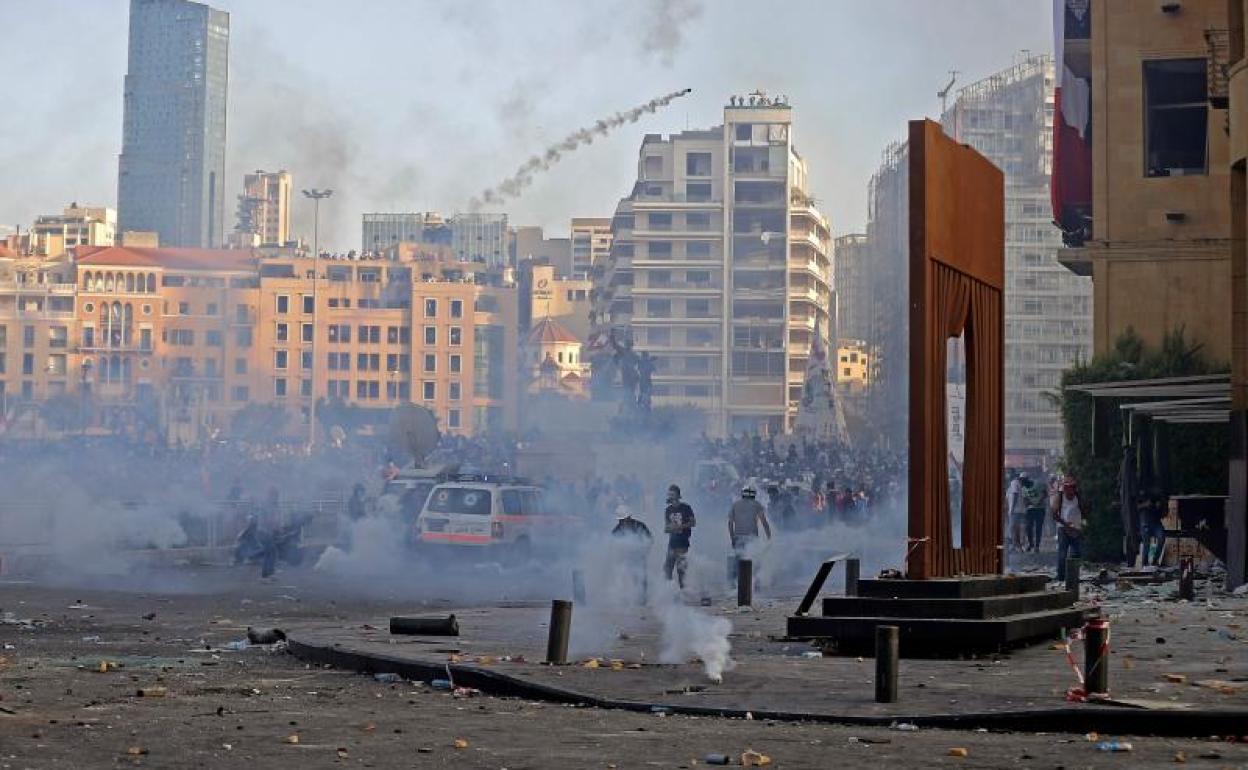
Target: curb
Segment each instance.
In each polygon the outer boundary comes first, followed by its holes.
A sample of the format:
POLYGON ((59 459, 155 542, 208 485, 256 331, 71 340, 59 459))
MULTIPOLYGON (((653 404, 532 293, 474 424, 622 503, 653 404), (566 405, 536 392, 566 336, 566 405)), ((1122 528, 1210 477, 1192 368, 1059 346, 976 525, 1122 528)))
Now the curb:
POLYGON ((1144 735, 1178 737, 1239 736, 1248 728, 1248 709, 1220 710, 1141 709, 1112 706, 1095 706, 989 712, 872 716, 826 713, 736 709, 645 702, 600 697, 473 666, 435 662, 357 650, 337 643, 327 645, 302 641, 296 632, 287 635, 288 650, 302 661, 366 673, 396 673, 410 680, 428 681, 445 678, 449 670, 457 685, 472 687, 490 695, 614 710, 726 718, 884 727, 897 723, 910 723, 919 727, 960 730, 985 729, 1006 732, 1051 732, 1083 734, 1092 731, 1116 735, 1144 735))

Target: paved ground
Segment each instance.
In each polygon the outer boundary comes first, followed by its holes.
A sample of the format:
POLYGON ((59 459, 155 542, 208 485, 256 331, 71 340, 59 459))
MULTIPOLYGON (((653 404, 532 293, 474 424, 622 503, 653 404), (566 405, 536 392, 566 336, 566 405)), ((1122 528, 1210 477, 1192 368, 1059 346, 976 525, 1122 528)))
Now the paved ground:
MULTIPOLYGON (((160 593, 0 583, 0 643, 0 769, 55 766, 270 767, 296 762, 304 766, 527 768, 692 767, 713 751, 736 755, 750 747, 766 754, 781 768, 913 764, 977 767, 1131 767, 1172 765, 1176 754, 1202 767, 1248 766, 1248 746, 1207 739, 1128 738, 1135 748, 1130 754, 1104 754, 1081 735, 897 730, 657 715, 587 709, 488 697, 461 699, 411 683, 381 684, 366 676, 308 666, 287 654, 258 648, 235 652, 219 649, 242 635, 246 626, 361 628, 399 611, 421 609, 404 600, 375 601, 337 594, 331 581, 294 573, 263 585, 225 573, 193 574, 178 570, 159 582, 160 593), (136 697, 139 688, 166 687, 164 697, 136 697), (967 748, 966 758, 947 756, 950 748, 967 748), (122 664, 101 674, 100 662, 122 664)), ((1186 702, 1213 696, 1202 688, 1158 682, 1154 674, 1183 665, 1194 676, 1244 677, 1243 642, 1218 633, 1242 636, 1243 606, 1207 610, 1168 604, 1167 643, 1143 649, 1153 605, 1141 605, 1138 639, 1138 665, 1129 671, 1152 696, 1186 702), (1185 633, 1210 645, 1236 642, 1223 652, 1164 657, 1185 633), (1224 665, 1202 657, 1231 657, 1224 665)), ((765 694, 786 665, 825 683, 845 679, 831 699, 869 694, 867 667, 853 659, 794 659, 768 639, 775 608, 753 615, 733 615, 735 651, 743 663, 726 677, 723 691, 674 696, 687 699, 746 698, 746 676, 765 694)), ((486 615, 480 609, 464 612, 464 648, 483 617, 516 618, 517 644, 541 634, 542 609, 515 607, 486 615)), ((1011 670, 1028 656, 1015 655, 1003 663, 963 662, 952 679, 977 677, 998 689, 1015 689, 1011 670)), ((630 680, 637 672, 576 668, 561 671, 584 687, 628 686, 654 692, 656 683, 630 680)), ((643 668, 671 690, 703 679, 697 667, 643 668)), ((1070 684, 1073 674, 1050 662, 1055 653, 1042 649, 1029 653, 1054 673, 1050 690, 1070 684)), ((921 702, 920 670, 907 661, 903 697, 914 706, 921 702)), ((611 623, 601 623, 623 648, 653 649, 645 632, 624 641, 611 623)), ((979 707, 978 696, 962 695, 951 705, 940 686, 929 685, 945 708, 979 707)), ((1134 612, 1129 610, 1118 627, 1131 628, 1134 612)), ((1020 701, 1048 702, 1049 691, 1020 701)), ((1242 693, 1217 697, 1242 702, 1242 693)), ((1018 691, 1030 687, 1020 672, 1018 691)))

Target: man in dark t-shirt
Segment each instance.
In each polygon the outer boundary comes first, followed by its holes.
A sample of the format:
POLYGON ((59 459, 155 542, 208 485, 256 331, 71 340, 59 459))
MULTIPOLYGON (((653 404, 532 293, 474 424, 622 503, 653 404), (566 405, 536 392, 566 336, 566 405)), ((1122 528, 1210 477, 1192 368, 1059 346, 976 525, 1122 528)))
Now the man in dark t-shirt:
POLYGON ((675 571, 680 588, 684 589, 687 566, 687 556, 690 545, 690 537, 692 529, 697 523, 692 508, 681 499, 681 492, 678 486, 674 484, 668 487, 667 502, 664 514, 665 531, 669 536, 668 548, 664 566, 665 577, 670 581, 675 571))

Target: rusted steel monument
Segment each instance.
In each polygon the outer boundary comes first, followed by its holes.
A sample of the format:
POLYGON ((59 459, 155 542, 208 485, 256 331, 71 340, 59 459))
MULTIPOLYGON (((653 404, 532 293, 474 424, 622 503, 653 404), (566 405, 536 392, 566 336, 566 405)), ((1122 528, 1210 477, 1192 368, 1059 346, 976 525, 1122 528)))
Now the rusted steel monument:
POLYGON ((819 616, 808 614, 834 562, 825 562, 787 627, 789 637, 816 639, 832 649, 853 652, 871 648, 880 625, 898 626, 902 655, 957 656, 972 650, 1000 649, 1053 635, 1060 629, 1081 625, 1082 613, 1072 607, 1075 593, 1046 590, 1046 575, 1003 575, 1003 420, 1004 181, 1002 172, 980 154, 946 136, 939 124, 926 120, 909 123, 910 363, 908 533, 903 576, 849 581, 846 596, 825 596, 819 616), (964 339, 967 382, 962 504, 958 521, 951 515, 946 391, 948 339, 960 336, 964 339))
POLYGON ((980 153, 947 137, 939 124, 926 120, 909 123, 910 337, 908 551, 905 577, 917 579, 1003 572, 1002 550, 1003 389, 1004 174, 980 153), (960 547, 955 548, 949 499, 946 385, 948 339, 964 334, 966 357, 966 417, 960 547))

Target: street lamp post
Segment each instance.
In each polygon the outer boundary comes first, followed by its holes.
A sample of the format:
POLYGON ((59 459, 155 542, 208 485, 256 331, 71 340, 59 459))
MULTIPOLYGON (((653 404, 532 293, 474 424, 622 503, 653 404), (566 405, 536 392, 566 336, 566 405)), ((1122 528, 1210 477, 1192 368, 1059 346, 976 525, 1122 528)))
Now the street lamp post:
POLYGON ((312 364, 310 374, 312 384, 309 417, 308 442, 310 451, 315 442, 316 424, 316 409, 317 397, 316 393, 317 371, 316 340, 320 330, 318 322, 319 308, 318 284, 319 278, 319 205, 321 200, 328 198, 334 193, 332 189, 320 190, 314 188, 302 190, 302 194, 314 202, 314 246, 313 281, 313 309, 312 318, 313 332, 311 346, 312 364))

